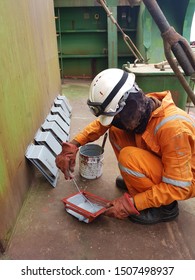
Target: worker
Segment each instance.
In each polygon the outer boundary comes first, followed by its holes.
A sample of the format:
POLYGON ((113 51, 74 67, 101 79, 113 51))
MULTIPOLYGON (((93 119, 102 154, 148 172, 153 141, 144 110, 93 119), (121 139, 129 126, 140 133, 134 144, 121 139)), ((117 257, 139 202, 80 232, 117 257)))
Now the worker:
POLYGON ((126 190, 124 194, 110 202, 107 209, 104 214, 108 216, 123 219, 128 217, 132 222, 143 224, 152 224, 174 220, 179 215, 178 201, 188 199, 195 196, 195 122, 186 112, 176 106, 172 99, 170 91, 156 92, 145 94, 135 82, 135 75, 122 70, 122 69, 111 68, 100 72, 92 81, 89 92, 89 98, 87 103, 91 111, 97 118, 88 125, 69 142, 62 144, 62 151, 56 158, 56 165, 64 173, 65 179, 71 179, 74 170, 77 151, 79 147, 88 143, 96 140, 108 130, 109 132, 109 139, 115 153, 118 163, 120 174, 116 179, 116 186, 126 190))

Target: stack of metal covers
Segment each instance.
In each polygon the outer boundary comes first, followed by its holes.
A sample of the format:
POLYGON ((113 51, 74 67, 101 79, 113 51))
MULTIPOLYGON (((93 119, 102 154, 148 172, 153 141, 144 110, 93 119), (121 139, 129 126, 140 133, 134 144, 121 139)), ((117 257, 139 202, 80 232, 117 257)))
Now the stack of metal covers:
POLYGON ((30 160, 41 172, 46 178, 53 187, 56 187, 59 171, 56 166, 55 161, 56 156, 61 152, 61 143, 69 140, 70 125, 72 108, 70 105, 68 100, 65 96, 59 95, 54 101, 54 103, 50 111, 44 122, 38 130, 34 138, 34 142, 29 145, 27 149, 25 154, 26 158, 30 160))

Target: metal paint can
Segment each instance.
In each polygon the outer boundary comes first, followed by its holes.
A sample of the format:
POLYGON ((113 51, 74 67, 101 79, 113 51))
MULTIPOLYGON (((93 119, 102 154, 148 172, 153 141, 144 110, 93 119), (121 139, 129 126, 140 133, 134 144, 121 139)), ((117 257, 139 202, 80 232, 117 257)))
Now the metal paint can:
POLYGON ((104 155, 102 147, 96 144, 87 144, 83 146, 82 146, 79 151, 79 172, 81 176, 87 179, 94 179, 98 178, 102 175, 103 171, 103 163, 104 155))

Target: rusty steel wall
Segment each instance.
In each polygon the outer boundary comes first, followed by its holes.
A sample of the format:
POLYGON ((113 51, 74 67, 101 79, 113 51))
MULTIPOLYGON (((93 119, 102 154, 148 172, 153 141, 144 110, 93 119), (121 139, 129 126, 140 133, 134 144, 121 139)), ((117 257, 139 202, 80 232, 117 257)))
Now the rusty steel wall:
POLYGON ((31 142, 37 130, 43 122, 50 109, 54 99, 61 92, 61 87, 58 60, 53 0, 1 0, 0 3, 0 102, 0 110, 1 114, 0 121, 0 251, 3 251, 8 240, 20 209, 23 203, 28 190, 33 180, 33 168, 25 158, 25 152, 27 147, 31 142))

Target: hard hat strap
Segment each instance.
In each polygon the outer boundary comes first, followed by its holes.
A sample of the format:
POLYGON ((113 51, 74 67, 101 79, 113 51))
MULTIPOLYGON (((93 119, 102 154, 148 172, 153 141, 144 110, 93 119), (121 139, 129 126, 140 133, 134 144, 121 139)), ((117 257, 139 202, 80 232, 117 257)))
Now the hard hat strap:
POLYGON ((125 83, 128 77, 128 73, 124 71, 122 76, 118 83, 116 85, 112 90, 108 96, 101 105, 101 107, 103 110, 103 112, 108 105, 113 99, 121 88, 125 83))

